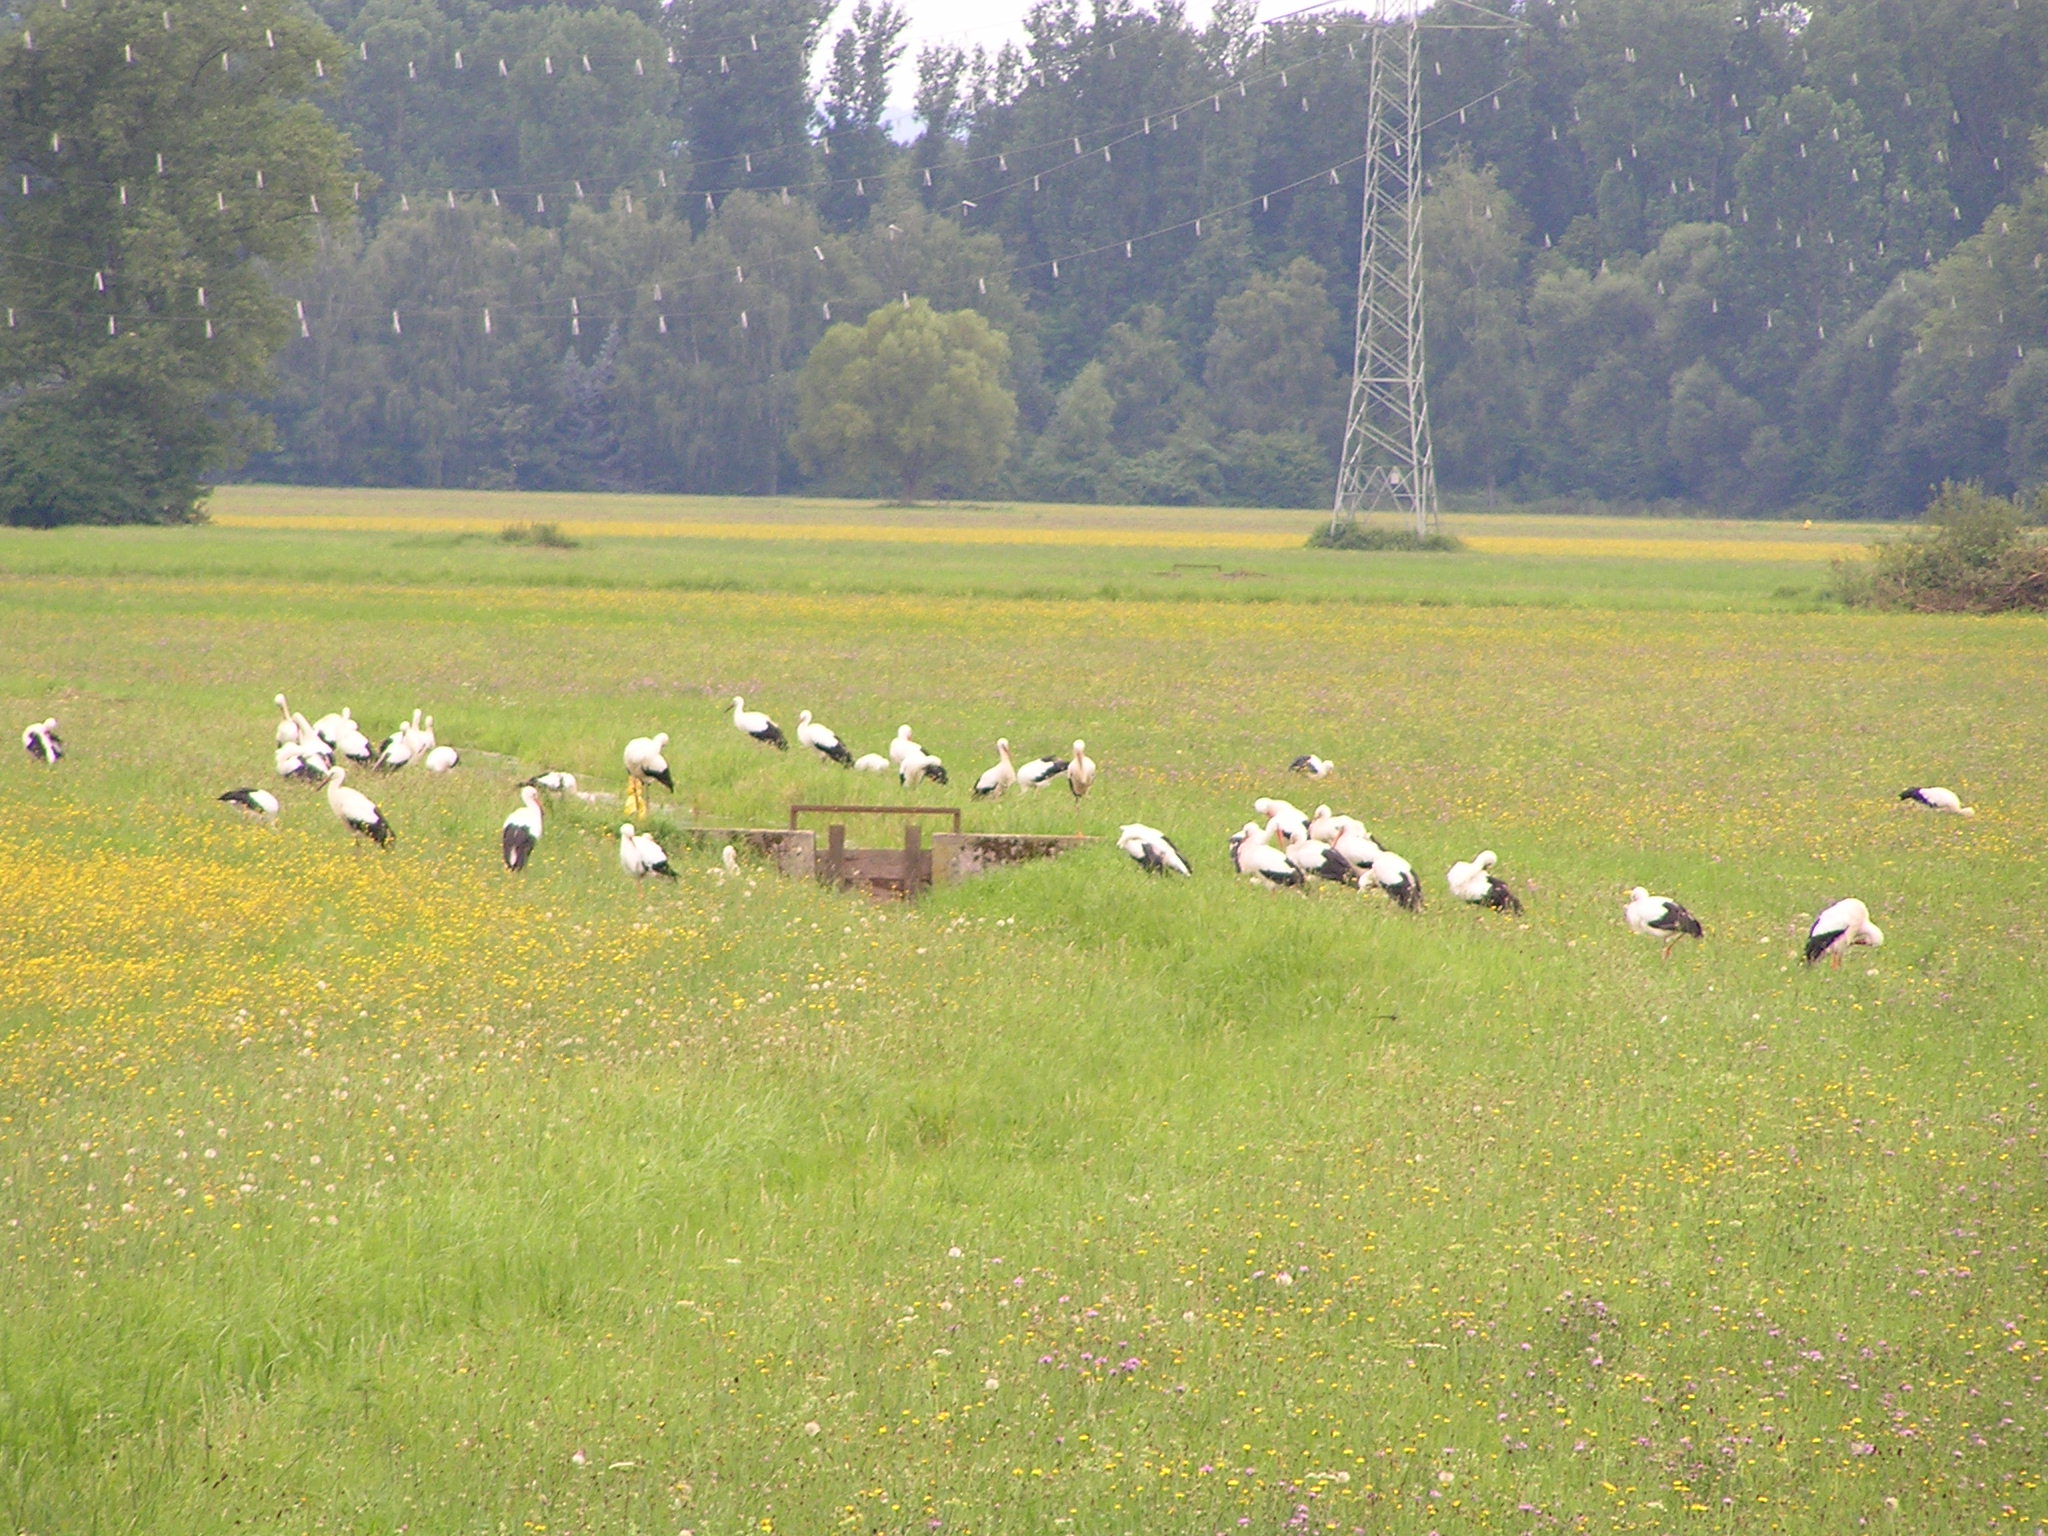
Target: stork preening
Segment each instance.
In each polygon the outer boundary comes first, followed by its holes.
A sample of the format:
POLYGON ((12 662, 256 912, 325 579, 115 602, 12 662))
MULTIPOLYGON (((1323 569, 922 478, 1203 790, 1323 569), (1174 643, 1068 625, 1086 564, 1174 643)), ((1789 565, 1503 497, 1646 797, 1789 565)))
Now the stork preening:
POLYGON ((544 814, 539 790, 531 785, 522 785, 520 789, 522 805, 507 816, 502 826, 501 847, 504 864, 508 871, 519 872, 525 868, 542 835, 544 827, 544 814))
POLYGON ((1030 759, 1016 769, 1016 781, 1021 791, 1033 790, 1066 773, 1069 767, 1069 760, 1048 756, 1030 759))
POLYGON ((1492 850, 1484 850, 1471 861, 1454 863, 1447 874, 1447 882, 1454 897, 1462 901, 1519 916, 1523 911, 1522 905, 1511 889, 1491 872, 1498 858, 1492 850))
POLYGON ((621 865, 628 874, 636 878, 653 876, 676 879, 665 852, 651 835, 637 832, 632 822, 624 822, 619 829, 619 853, 621 865))
POLYGON ((300 741, 297 719, 290 707, 284 694, 279 693, 274 696, 274 702, 280 711, 281 719, 275 730, 274 745, 280 747, 295 745, 300 741))
POLYGON ((1249 821, 1229 842, 1232 864, 1242 875, 1268 887, 1304 887, 1306 876, 1279 850, 1271 845, 1269 830, 1249 821))
POLYGON ((778 750, 787 752, 788 742, 779 726, 764 712, 746 710, 743 697, 733 696, 731 720, 735 727, 755 741, 774 746, 778 750))
POLYGON ((880 753, 866 753, 855 759, 851 765, 855 772, 884 773, 891 771, 893 766, 889 758, 880 753))
POLYGON ((721 880, 736 877, 741 873, 737 854, 733 845, 729 843, 722 846, 717 873, 721 880))
POLYGON ((54 716, 29 725, 22 733, 23 747, 32 759, 52 766, 64 756, 63 743, 57 731, 57 722, 54 716))
POLYGON ((1816 917, 1809 931, 1804 950, 1804 960, 1809 966, 1825 956, 1837 970, 1847 949, 1857 945, 1880 947, 1885 943, 1882 930, 1872 923, 1867 905, 1859 899, 1848 898, 1830 905, 1816 917))
POLYGON ((372 763, 376 755, 376 747, 353 719, 346 707, 339 716, 339 723, 332 737, 325 738, 336 754, 358 764, 367 765, 372 763))
POLYGON ((1624 915, 1630 929, 1641 936, 1664 939, 1663 957, 1668 959, 1677 939, 1683 935, 1703 940, 1704 930, 1698 919, 1674 899, 1652 895, 1642 886, 1631 888, 1624 915))
POLYGON ((1333 762, 1311 753, 1298 756, 1289 765, 1291 771, 1316 779, 1321 779, 1328 776, 1335 766, 1333 762))
POLYGON ((1370 868, 1384 851, 1355 819, 1347 817, 1335 818, 1340 823, 1335 838, 1323 839, 1329 841, 1335 852, 1360 871, 1370 868))
POLYGON ((573 773, 557 770, 547 770, 523 782, 528 786, 554 794, 573 793, 577 791, 578 779, 573 773))
POLYGON ((1901 791, 1898 798, 1903 801, 1912 801, 1934 810, 1966 817, 1974 817, 1975 808, 1962 805, 1959 796, 1951 789, 1939 786, 1912 787, 1901 791))
POLYGON ((1142 823, 1121 826, 1117 843, 1120 850, 1149 874, 1177 874, 1184 877, 1191 875, 1191 870, 1177 848, 1163 832, 1142 823))
POLYGON ((460 755, 456 748, 446 745, 437 745, 424 754, 423 765, 429 772, 444 773, 454 768, 460 762, 460 755))
POLYGON ((314 734, 331 748, 338 748, 338 738, 345 726, 354 725, 346 708, 339 712, 329 712, 313 722, 312 729, 314 734))
POLYGON ((420 712, 416 709, 411 721, 402 723, 380 744, 375 764, 377 771, 394 772, 403 769, 425 753, 429 744, 424 741, 420 723, 420 712))
POLYGON ((1305 875, 1341 883, 1349 883, 1358 875, 1358 870, 1329 844, 1305 836, 1289 842, 1284 849, 1284 855, 1291 864, 1305 875))
POLYGON ((980 775, 973 788, 973 797, 980 798, 998 796, 1006 789, 1015 785, 1018 780, 1018 774, 1011 757, 1009 743, 1005 737, 997 740, 998 762, 980 775))
POLYGON ((1376 887, 1404 910, 1413 912, 1422 910, 1424 902, 1422 885, 1411 864, 1402 856, 1379 848, 1368 867, 1362 870, 1357 879, 1361 893, 1376 887))
POLYGON ((345 784, 346 770, 332 766, 325 775, 326 793, 329 805, 337 818, 354 833, 369 839, 381 848, 388 846, 395 834, 380 809, 369 797, 345 784))
POLYGON ((622 755, 628 778, 627 809, 634 816, 644 816, 647 811, 646 785, 648 781, 658 782, 673 793, 673 781, 670 768, 664 754, 669 737, 667 733, 659 733, 653 737, 632 738, 626 745, 622 755))
POLYGON ((1076 738, 1066 775, 1071 793, 1076 800, 1085 797, 1092 785, 1096 776, 1097 764, 1085 754, 1085 741, 1076 738))
POLYGON ((887 749, 887 756, 891 765, 899 767, 904 757, 913 751, 922 750, 913 738, 912 727, 907 724, 901 724, 887 749))
POLYGON ((1308 817, 1298 808, 1284 800, 1262 797, 1253 802, 1254 811, 1265 818, 1268 831, 1278 836, 1285 842, 1293 842, 1309 836, 1308 817))
POLYGON ((219 802, 234 806, 247 815, 266 821, 274 822, 279 813, 280 803, 276 796, 265 790, 244 787, 230 790, 216 797, 219 802))
POLYGON ((853 757, 834 731, 815 721, 811 711, 806 709, 799 712, 797 734, 799 742, 813 749, 826 759, 843 767, 852 767, 853 757))
POLYGON ((316 743, 310 746, 293 743, 278 747, 274 754, 275 769, 281 777, 300 779, 310 783, 322 783, 333 765, 322 747, 316 743))
POLYGON ((901 758, 898 768, 899 780, 904 787, 913 788, 927 779, 942 786, 949 784, 948 774, 940 758, 912 744, 911 750, 901 758))

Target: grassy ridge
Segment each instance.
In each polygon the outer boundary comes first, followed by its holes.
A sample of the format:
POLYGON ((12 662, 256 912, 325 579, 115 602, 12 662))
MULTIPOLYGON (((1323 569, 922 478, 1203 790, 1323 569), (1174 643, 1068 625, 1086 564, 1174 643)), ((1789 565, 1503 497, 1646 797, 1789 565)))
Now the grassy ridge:
MULTIPOLYGON (((930 550, 853 552, 873 591, 839 586, 842 549, 770 546, 739 592, 664 589, 661 540, 618 553, 618 580, 525 577, 556 554, 458 543, 391 571, 387 537, 203 532, 190 542, 103 540, 109 575, 8 579, 7 719, 58 712, 77 751, 56 773, 0 758, 0 945, 0 1263, 0 1502, 18 1529, 829 1530, 1623 1529, 1980 1531, 2048 1518, 2042 1497, 2041 1106, 2038 622, 1502 607, 1491 556, 1433 562, 1456 605, 972 598, 934 588, 930 550), (1149 884, 1103 846, 887 910, 750 872, 723 882, 677 842, 678 888, 627 887, 596 809, 564 808, 522 881, 494 868, 514 773, 559 764, 604 779, 626 734, 670 730, 680 792, 657 820, 776 821, 789 799, 902 794, 741 740, 718 713, 732 691, 784 718, 806 704, 866 751, 907 718, 965 781, 1001 732, 1030 751, 1086 735, 1104 778, 1078 809, 1061 791, 970 810, 970 827, 1103 832, 1145 818, 1180 838, 1201 878, 1149 884), (206 797, 264 777, 271 691, 383 724, 422 703, 468 758, 455 775, 373 785, 401 836, 388 855, 348 847, 315 796, 293 790, 277 831, 226 820, 206 797), (1432 905, 1417 919, 1338 890, 1273 898, 1223 878, 1221 839, 1310 747, 1341 764, 1329 789, 1424 872, 1432 905), (1803 915, 1848 892, 1868 898, 1892 942, 1833 974, 1796 964, 1803 915), (1619 887, 1639 880, 1687 899, 1711 937, 1667 964, 1619 928, 1619 887), (1526 926, 1448 908, 1440 871, 1488 845, 1530 902, 1526 926), (1957 784, 1983 811, 1969 824, 1916 813, 1890 796, 1928 778, 1957 784), (766 585, 805 564, 827 591, 766 585)), ((1040 577, 1015 550, 953 550, 971 592, 1040 577)), ((1522 581, 1571 585, 1531 555, 1522 581)))

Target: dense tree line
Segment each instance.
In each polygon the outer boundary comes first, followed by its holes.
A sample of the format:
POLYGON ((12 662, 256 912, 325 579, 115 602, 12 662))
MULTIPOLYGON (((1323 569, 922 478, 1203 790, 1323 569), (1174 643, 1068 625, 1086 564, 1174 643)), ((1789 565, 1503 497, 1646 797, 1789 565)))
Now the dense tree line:
MULTIPOLYGON (((1331 485, 1349 366, 1369 30, 1343 11, 1256 25, 1249 0, 1224 0, 1201 29, 1170 3, 1046 0, 1029 15, 1027 43, 992 54, 929 48, 917 61, 916 136, 893 139, 883 116, 904 20, 891 0, 862 0, 835 36, 826 0, 628 0, 572 5, 458 0, 312 0, 339 39, 326 111, 360 156, 350 222, 326 221, 313 271, 284 282, 310 333, 284 347, 274 390, 235 383, 277 426, 254 474, 339 482, 758 491, 808 483, 881 490, 797 452, 798 370, 830 326, 922 298, 936 311, 976 310, 1005 339, 1017 445, 995 484, 1020 496, 1314 503, 1331 485)), ((1432 404, 1442 478, 1454 489, 1899 514, 1950 477, 2008 490, 2048 479, 2048 189, 2048 7, 2039 0, 1521 0, 1493 26, 1474 4, 1441 0, 1424 40, 1425 230, 1432 404)))

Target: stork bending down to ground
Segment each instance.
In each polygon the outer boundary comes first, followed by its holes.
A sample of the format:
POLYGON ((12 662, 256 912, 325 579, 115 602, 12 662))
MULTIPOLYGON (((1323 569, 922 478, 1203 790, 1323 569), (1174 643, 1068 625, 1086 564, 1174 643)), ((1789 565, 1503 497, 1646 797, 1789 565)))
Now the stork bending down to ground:
POLYGON ((1422 886, 1409 861, 1399 855, 1380 848, 1358 879, 1361 892, 1376 886, 1403 909, 1411 912, 1422 910, 1424 900, 1422 886))
POLYGON ((913 788, 927 779, 942 786, 949 783, 948 774, 940 758, 927 752, 913 744, 912 750, 901 759, 898 768, 899 779, 905 788, 913 788))
POLYGON ((523 782, 529 786, 555 794, 576 792, 578 781, 573 773, 557 770, 547 770, 523 782))
POLYGON ((813 749, 826 759, 843 767, 852 767, 853 757, 834 731, 815 721, 810 710, 806 709, 799 712, 797 734, 799 742, 813 749))
POLYGON ((1843 954, 1854 945, 1882 946, 1885 938, 1881 930, 1871 922, 1868 906, 1858 898, 1847 898, 1831 905, 1819 914, 1810 928, 1804 951, 1804 960, 1810 965, 1826 956, 1834 968, 1840 968, 1843 954))
POLYGON ((1162 831, 1143 824, 1130 824, 1120 827, 1118 848, 1149 874, 1169 873, 1189 876, 1191 871, 1184 858, 1162 831))
POLYGON ((1240 874, 1269 887, 1303 887, 1306 878, 1280 850, 1271 845, 1269 830, 1249 821, 1229 842, 1232 864, 1240 874))
POLYGON ((522 785, 520 789, 522 805, 505 818, 502 828, 501 847, 505 868, 517 873, 525 868, 543 832, 544 814, 539 790, 530 785, 522 785))
POLYGON ((619 829, 619 848, 621 865, 629 875, 639 878, 651 875, 673 879, 675 875, 665 852, 651 835, 637 832, 632 822, 624 822, 619 829))
POLYGON ((732 702, 732 721, 735 727, 755 741, 774 746, 777 750, 788 751, 787 740, 779 726, 764 712, 746 710, 743 697, 734 696, 732 702))
POLYGON ((1914 801, 1931 809, 1965 817, 1972 817, 1975 813, 1974 808, 1961 805, 1960 797, 1952 790, 1939 786, 1911 787, 1901 791, 1898 798, 1903 801, 1914 801))
POLYGON ((1284 849, 1286 860, 1305 875, 1340 883, 1349 883, 1357 876, 1358 870, 1329 844, 1307 837, 1303 837, 1289 842, 1284 849))
POLYGON ((1506 884, 1490 873, 1497 860, 1494 851, 1486 849, 1469 862, 1454 863, 1448 872, 1447 882, 1452 893, 1459 900, 1520 916, 1523 911, 1520 901, 1506 884))
POLYGON ((388 846, 395 834, 378 806, 367 796, 345 784, 346 771, 338 766, 329 769, 325 777, 327 800, 336 817, 354 833, 368 838, 381 848, 388 846))
POLYGON ((1317 779, 1325 778, 1335 766, 1333 762, 1311 753, 1299 756, 1290 763, 1290 770, 1317 779))
POLYGON ((217 797, 219 802, 232 805, 249 815, 268 822, 273 822, 279 813, 280 803, 274 795, 261 789, 243 787, 228 791, 217 797))
POLYGON ((23 745, 29 756, 37 761, 53 765, 64 757, 63 743, 57 732, 57 722, 54 716, 29 725, 22 733, 23 745))
POLYGON ((1625 911, 1625 920, 1632 931, 1640 935, 1665 939, 1663 954, 1667 960, 1678 937, 1683 935, 1703 940, 1704 930, 1698 919, 1674 899, 1651 895, 1644 887, 1638 886, 1631 889, 1625 911))

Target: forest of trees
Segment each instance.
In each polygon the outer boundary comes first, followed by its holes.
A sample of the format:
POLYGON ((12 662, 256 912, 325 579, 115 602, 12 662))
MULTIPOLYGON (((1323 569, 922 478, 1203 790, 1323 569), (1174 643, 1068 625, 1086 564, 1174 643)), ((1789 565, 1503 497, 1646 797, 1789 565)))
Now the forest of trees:
MULTIPOLYGON (((322 105, 360 157, 353 223, 327 223, 315 264, 283 282, 306 322, 250 405, 275 421, 274 448, 249 460, 250 476, 335 483, 734 492, 887 487, 804 473, 795 444, 799 369, 830 325, 922 299, 938 312, 972 308, 1006 339, 1016 448, 988 488, 1023 497, 1299 505, 1330 493, 1349 369, 1368 44, 1363 19, 1340 8, 1260 25, 1248 0, 1222 0, 1199 29, 1172 0, 1044 0, 1029 14, 1026 45, 992 55, 930 48, 916 59, 915 137, 898 143, 884 117, 904 19, 888 0, 863 0, 833 37, 827 0, 661 0, 528 4, 497 0, 310 0, 342 42, 322 105)), ((1886 517, 1916 510, 1945 478, 2011 491, 2048 480, 2048 5, 2041 0, 1496 0, 1438 0, 1423 39, 1429 381, 1441 479, 1452 490, 1886 517)))

